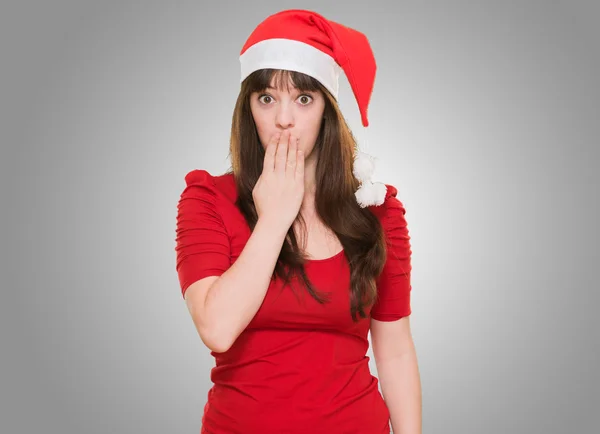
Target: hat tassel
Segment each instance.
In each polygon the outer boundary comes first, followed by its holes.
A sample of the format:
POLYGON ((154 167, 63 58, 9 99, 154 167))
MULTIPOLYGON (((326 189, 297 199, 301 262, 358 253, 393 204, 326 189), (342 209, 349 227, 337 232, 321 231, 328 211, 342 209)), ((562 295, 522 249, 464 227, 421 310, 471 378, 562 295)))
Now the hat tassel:
POLYGON ((369 206, 378 206, 384 203, 385 197, 387 192, 387 188, 385 184, 380 182, 373 182, 371 178, 375 167, 373 157, 363 152, 359 151, 354 161, 353 168, 353 174, 359 181, 361 185, 355 193, 356 200, 361 208, 369 206))

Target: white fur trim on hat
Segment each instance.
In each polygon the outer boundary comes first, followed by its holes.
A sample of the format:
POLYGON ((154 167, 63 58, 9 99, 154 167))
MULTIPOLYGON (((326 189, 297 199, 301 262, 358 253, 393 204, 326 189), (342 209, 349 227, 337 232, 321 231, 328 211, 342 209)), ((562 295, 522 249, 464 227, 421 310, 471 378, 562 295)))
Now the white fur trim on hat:
POLYGON ((280 38, 272 38, 257 43, 248 48, 240 57, 241 81, 253 72, 262 69, 280 69, 296 71, 312 76, 322 83, 337 100, 339 92, 339 77, 342 69, 330 55, 304 42, 280 38))

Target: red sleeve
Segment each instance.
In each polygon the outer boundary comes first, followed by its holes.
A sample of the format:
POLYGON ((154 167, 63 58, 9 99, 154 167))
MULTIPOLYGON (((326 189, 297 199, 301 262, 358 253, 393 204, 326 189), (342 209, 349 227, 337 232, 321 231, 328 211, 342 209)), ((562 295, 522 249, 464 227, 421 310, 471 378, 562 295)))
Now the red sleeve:
POLYGON ((380 321, 393 321, 411 314, 411 305, 410 301, 411 289, 411 251, 410 238, 405 217, 406 210, 401 202, 396 198, 397 190, 392 186, 388 186, 388 191, 386 199, 383 205, 381 220, 387 240, 387 258, 383 271, 378 280, 378 298, 371 310, 371 317, 380 321))
POLYGON ((230 267, 230 243, 229 236, 219 212, 219 202, 222 198, 217 190, 214 178, 207 172, 203 170, 195 170, 185 175, 186 186, 181 194, 177 207, 176 232, 176 267, 183 297, 188 287, 193 283, 207 276, 219 276, 230 267))

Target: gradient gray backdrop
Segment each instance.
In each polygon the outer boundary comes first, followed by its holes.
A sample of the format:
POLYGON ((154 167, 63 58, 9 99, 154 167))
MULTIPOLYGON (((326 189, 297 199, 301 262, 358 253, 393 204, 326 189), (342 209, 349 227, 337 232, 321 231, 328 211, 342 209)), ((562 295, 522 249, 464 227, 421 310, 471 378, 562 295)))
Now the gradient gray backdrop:
POLYGON ((286 8, 309 8, 368 34, 379 65, 366 137, 347 79, 341 76, 341 106, 357 136, 378 159, 376 178, 395 185, 405 206, 413 243, 413 326, 422 376, 424 433, 600 433, 599 409, 598 254, 600 123, 600 9, 594 1, 374 1, 342 6, 337 1, 189 2, 21 1, 1 5, 2 257, 0 433, 198 433, 213 361, 197 335, 180 294, 174 264, 176 204, 187 172, 198 167, 217 173, 228 168, 227 151, 232 110, 239 87, 238 53, 250 32, 267 15, 286 8))

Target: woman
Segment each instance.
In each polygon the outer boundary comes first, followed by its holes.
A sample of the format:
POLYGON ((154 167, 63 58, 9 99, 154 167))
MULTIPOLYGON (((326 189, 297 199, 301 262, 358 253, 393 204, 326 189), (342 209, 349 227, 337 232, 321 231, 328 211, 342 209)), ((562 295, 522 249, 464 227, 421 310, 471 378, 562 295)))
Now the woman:
POLYGON ((420 387, 415 353, 408 321, 410 313, 410 245, 404 209, 393 186, 371 182, 369 160, 355 159, 356 143, 336 102, 338 73, 343 69, 349 79, 360 108, 364 126, 368 124, 366 113, 376 66, 366 38, 361 33, 328 20, 312 11, 288 10, 270 16, 256 28, 241 51, 242 82, 233 117, 230 150, 232 169, 223 175, 213 175, 202 169, 187 173, 177 215, 177 269, 183 295, 199 335, 217 361, 202 420, 202 433, 301 433, 389 434, 390 422, 395 433, 421 433, 420 387), (378 392, 378 379, 369 372, 367 352, 370 331, 382 392, 378 392))

